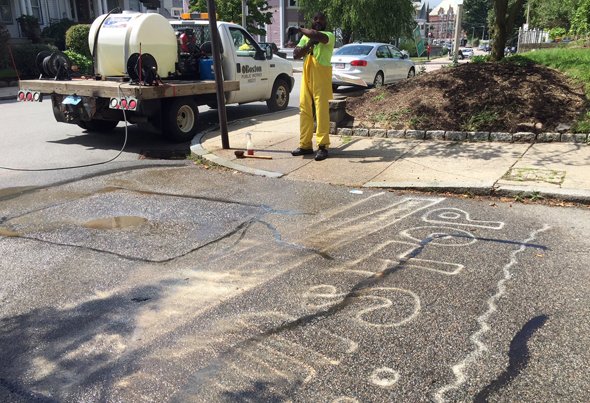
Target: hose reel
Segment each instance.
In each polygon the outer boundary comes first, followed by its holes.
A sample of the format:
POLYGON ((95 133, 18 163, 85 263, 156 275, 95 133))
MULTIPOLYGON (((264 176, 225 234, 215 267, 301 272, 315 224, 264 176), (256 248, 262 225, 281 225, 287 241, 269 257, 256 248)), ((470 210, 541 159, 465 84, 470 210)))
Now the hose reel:
POLYGON ((142 54, 134 53, 128 58, 127 65, 127 72, 132 82, 142 83, 146 85, 151 85, 157 82, 158 76, 157 72, 158 68, 156 60, 151 54, 147 53, 142 54))
POLYGON ((36 59, 36 66, 40 72, 42 77, 49 78, 53 78, 56 80, 70 80, 71 78, 70 74, 71 66, 70 58, 62 52, 58 51, 53 52, 45 51, 38 52, 36 59))

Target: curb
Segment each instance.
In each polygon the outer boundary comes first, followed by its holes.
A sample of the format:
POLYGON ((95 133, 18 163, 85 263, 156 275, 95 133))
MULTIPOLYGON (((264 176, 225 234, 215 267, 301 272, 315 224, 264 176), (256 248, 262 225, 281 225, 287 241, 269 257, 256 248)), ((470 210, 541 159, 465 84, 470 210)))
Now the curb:
MULTIPOLYGON (((215 127, 210 128, 196 135, 191 142, 190 149, 192 154, 203 158, 215 164, 223 166, 227 168, 246 173, 258 176, 262 176, 272 178, 280 178, 284 176, 284 173, 269 171, 247 167, 243 165, 235 163, 234 162, 218 156, 204 148, 201 143, 202 138, 207 134, 211 132, 219 129, 219 125, 215 127)), ((228 124, 240 122, 244 120, 237 120, 228 124)))
POLYGON ((527 143, 547 143, 558 142, 562 143, 589 144, 590 140, 588 133, 570 133, 548 132, 544 133, 522 132, 511 133, 503 132, 468 132, 436 130, 398 130, 375 128, 359 127, 345 127, 337 128, 333 134, 344 136, 369 137, 396 139, 427 140, 481 143, 486 142, 527 143))

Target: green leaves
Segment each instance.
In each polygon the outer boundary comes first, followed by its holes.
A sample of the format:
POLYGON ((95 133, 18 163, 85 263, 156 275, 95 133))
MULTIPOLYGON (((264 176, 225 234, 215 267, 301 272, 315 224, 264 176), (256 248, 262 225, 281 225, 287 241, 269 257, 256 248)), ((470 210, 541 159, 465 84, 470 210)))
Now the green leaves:
POLYGON ((414 16, 414 9, 411 2, 404 0, 300 0, 300 4, 304 12, 305 17, 308 22, 316 11, 320 10, 326 13, 328 17, 329 29, 339 28, 342 32, 343 42, 346 43, 357 40, 389 42, 393 39, 409 35, 415 25, 414 16))

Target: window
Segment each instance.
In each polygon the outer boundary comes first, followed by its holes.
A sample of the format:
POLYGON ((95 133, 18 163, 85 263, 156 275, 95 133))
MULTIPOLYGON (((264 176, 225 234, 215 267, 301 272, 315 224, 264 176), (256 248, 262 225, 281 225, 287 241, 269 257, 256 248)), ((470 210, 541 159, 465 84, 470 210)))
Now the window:
POLYGON ((401 58, 403 57, 401 52, 397 48, 393 46, 389 46, 389 51, 390 49, 393 58, 401 58))
POLYGON ((44 24, 43 23, 43 16, 41 7, 40 0, 31 0, 31 3, 32 13, 38 20, 40 25, 44 24))
POLYGON ((289 0, 288 7, 291 8, 299 8, 299 0, 289 0))
POLYGON ((11 0, 0 0, 0 22, 7 24, 13 24, 13 19, 11 7, 11 0))
POLYGON ((232 39, 234 47, 238 56, 254 57, 256 52, 255 42, 246 32, 241 29, 234 28, 230 28, 230 32, 232 39))
POLYGON ((387 47, 388 46, 381 46, 377 49, 376 53, 376 57, 379 58, 391 58, 391 55, 387 47))

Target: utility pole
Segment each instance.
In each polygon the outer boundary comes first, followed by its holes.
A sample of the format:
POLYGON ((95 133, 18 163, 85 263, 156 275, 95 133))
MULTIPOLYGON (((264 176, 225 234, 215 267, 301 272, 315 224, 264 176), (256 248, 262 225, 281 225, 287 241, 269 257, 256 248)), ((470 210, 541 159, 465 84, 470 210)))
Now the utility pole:
POLYGON ((458 59, 459 43, 460 34, 461 28, 462 9, 463 5, 463 0, 458 0, 456 4, 457 6, 457 10, 455 30, 454 48, 453 51, 454 52, 453 63, 456 64, 458 59))
POLYGON ((247 30, 247 15, 248 11, 247 6, 247 0, 242 0, 242 27, 247 30))
POLYGON ((207 0, 208 10, 208 19, 211 36, 212 50, 214 62, 213 63, 215 78, 218 113, 222 145, 222 149, 230 149, 229 141, 227 119, 225 99, 223 83, 224 79, 222 72, 221 61, 221 48, 220 37, 217 26, 216 11, 215 0, 207 0))

